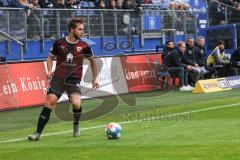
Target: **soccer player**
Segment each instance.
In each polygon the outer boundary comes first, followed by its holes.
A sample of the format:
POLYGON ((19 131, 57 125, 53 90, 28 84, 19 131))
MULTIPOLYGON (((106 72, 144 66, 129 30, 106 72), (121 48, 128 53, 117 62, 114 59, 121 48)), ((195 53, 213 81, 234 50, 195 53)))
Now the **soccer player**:
POLYGON ((84 31, 84 21, 81 19, 74 19, 69 22, 68 26, 69 30, 69 35, 61 39, 55 41, 52 48, 49 53, 48 59, 47 60, 48 78, 51 79, 46 98, 46 103, 41 112, 39 118, 36 131, 31 135, 28 136, 28 140, 35 141, 39 139, 42 132, 50 117, 50 112, 54 109, 56 105, 58 100, 65 91, 67 92, 70 101, 72 105, 74 122, 73 123, 73 137, 77 137, 80 136, 79 122, 82 108, 81 107, 81 92, 80 83, 82 75, 82 71, 83 59, 87 57, 90 63, 93 75, 92 87, 95 89, 99 88, 99 84, 97 78, 97 67, 92 50, 87 44, 79 39, 83 37, 84 31), (55 72, 52 71, 53 61, 55 57, 57 62, 55 72))

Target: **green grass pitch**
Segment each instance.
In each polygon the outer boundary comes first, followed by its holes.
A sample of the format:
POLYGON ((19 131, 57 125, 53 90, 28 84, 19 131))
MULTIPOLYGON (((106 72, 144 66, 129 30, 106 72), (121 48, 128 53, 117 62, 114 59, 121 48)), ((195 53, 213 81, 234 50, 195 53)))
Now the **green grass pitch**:
MULTIPOLYGON (((41 108, 37 107, 10 111, 0 112, 0 159, 5 160, 103 160, 186 160, 240 160, 240 89, 230 91, 206 94, 200 94, 184 93, 176 91, 172 91, 164 94, 160 91, 133 94, 136 96, 136 105, 133 107, 128 106, 120 97, 118 106, 115 110, 108 114, 93 120, 85 121, 80 123, 82 129, 81 136, 78 138, 72 138, 72 122, 60 120, 53 111, 50 121, 46 127, 40 141, 34 142, 30 142, 26 140, 27 135, 34 131, 41 108), (123 129, 122 136, 117 140, 109 140, 105 137, 104 126, 110 122, 125 122, 121 125, 123 129), (175 114, 184 112, 184 114, 175 114)), ((83 100, 84 111, 89 110, 95 107, 101 103, 100 99, 83 100)), ((105 98, 111 101, 111 96, 105 98)), ((60 104, 69 107, 67 103, 60 104)))

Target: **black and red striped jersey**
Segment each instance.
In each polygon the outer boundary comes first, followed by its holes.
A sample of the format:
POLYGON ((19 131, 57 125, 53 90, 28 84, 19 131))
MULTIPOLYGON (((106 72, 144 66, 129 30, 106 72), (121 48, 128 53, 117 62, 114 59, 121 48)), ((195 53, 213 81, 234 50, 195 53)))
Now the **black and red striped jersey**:
POLYGON ((54 76, 52 77, 63 78, 72 78, 76 79, 81 80, 82 76, 83 60, 85 58, 89 58, 93 56, 93 53, 91 49, 86 42, 84 42, 80 40, 73 43, 68 41, 66 37, 57 40, 53 43, 53 47, 50 50, 49 54, 56 57, 57 65, 56 63, 56 68, 54 72, 54 76))

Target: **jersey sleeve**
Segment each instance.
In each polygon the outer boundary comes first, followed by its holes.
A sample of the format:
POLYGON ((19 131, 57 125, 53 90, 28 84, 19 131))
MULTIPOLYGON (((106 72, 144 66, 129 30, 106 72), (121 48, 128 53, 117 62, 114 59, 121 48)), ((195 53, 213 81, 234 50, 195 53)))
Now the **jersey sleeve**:
POLYGON ((89 58, 93 56, 94 56, 94 55, 92 50, 89 46, 85 48, 83 52, 83 54, 85 58, 89 58))
POLYGON ((56 40, 53 44, 52 48, 49 50, 49 54, 53 56, 57 56, 58 52, 58 47, 57 42, 56 40))

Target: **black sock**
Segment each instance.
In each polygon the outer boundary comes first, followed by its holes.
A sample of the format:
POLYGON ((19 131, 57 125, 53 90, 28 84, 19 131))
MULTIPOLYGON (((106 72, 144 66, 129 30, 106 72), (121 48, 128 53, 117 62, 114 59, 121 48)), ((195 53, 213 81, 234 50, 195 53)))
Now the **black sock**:
POLYGON ((37 128, 37 133, 41 134, 46 124, 49 120, 50 116, 50 114, 52 110, 45 106, 46 107, 43 107, 42 111, 39 117, 37 128))
POLYGON ((73 109, 74 125, 75 124, 79 124, 80 116, 81 118, 82 107, 78 108, 80 109, 73 109))

